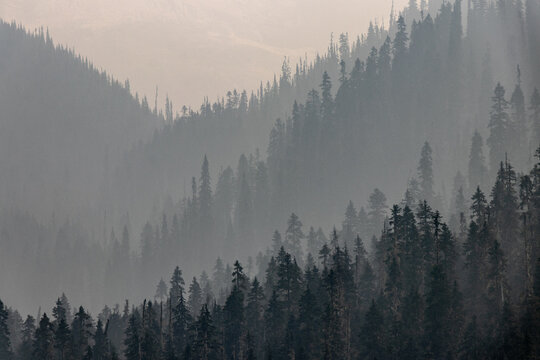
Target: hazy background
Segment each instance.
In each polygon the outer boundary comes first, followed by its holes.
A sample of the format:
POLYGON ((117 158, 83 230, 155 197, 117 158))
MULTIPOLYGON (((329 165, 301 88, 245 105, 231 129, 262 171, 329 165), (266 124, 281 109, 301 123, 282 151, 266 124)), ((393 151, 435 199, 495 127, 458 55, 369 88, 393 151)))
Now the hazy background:
MULTIPOLYGON (((178 111, 183 104, 197 108, 205 95, 212 100, 233 88, 250 90, 258 87, 259 81, 266 81, 279 72, 284 56, 290 57, 292 64, 305 55, 310 59, 318 53, 324 53, 329 43, 329 34, 349 33, 351 40, 366 30, 370 20, 377 19, 387 27, 392 1, 341 0, 132 0, 1 0, 0 5, 0 17, 7 21, 14 20, 29 29, 41 27, 47 28, 55 42, 70 47, 119 79, 129 78, 133 90, 147 95, 153 105, 155 86, 159 87, 158 104, 164 103, 165 93, 169 95, 178 111)), ((407 4, 407 0, 394 0, 395 9, 401 9, 407 4)))

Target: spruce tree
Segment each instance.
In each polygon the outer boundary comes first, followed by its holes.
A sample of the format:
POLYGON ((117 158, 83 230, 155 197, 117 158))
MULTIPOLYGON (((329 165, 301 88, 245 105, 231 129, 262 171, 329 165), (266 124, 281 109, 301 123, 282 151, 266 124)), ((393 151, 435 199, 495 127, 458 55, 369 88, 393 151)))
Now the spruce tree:
POLYGON ((387 337, 384 318, 378 304, 373 299, 369 308, 369 309, 366 313, 364 323, 361 329, 360 335, 361 348, 360 353, 363 359, 383 359, 387 356, 386 351, 387 345, 386 341, 387 337))
POLYGON ((469 185, 471 189, 483 186, 486 181, 487 171, 485 163, 485 159, 483 153, 483 141, 481 136, 478 131, 475 130, 472 141, 469 159, 469 164, 468 168, 469 176, 469 185))
POLYGON ((434 199, 433 184, 433 175, 432 154, 432 150, 430 144, 426 141, 423 146, 421 151, 421 155, 418 167, 418 176, 420 180, 421 198, 422 201, 426 201, 432 205, 434 199))
POLYGON ((189 292, 188 305, 190 310, 192 314, 197 314, 199 311, 202 305, 202 290, 196 278, 194 276, 193 278, 189 288, 189 292))
POLYGON ((129 318, 128 327, 127 325, 124 341, 124 356, 126 360, 141 360, 141 319, 138 311, 134 309, 134 311, 129 318))
POLYGON ((71 328, 72 336, 72 350, 75 357, 82 357, 85 353, 89 345, 92 332, 92 321, 90 315, 86 312, 82 306, 80 306, 78 312, 74 316, 71 328))
POLYGON ((197 321, 193 324, 195 337, 193 343, 193 348, 192 350, 194 358, 204 360, 216 359, 216 349, 217 345, 215 335, 216 337, 216 330, 213 321, 213 319, 206 303, 201 308, 197 321))
POLYGON ((537 149, 540 145, 540 93, 537 88, 535 88, 532 95, 530 100, 530 104, 529 108, 531 112, 530 116, 532 129, 533 130, 532 137, 531 149, 537 149))
POLYGON ((509 116, 507 112, 508 104, 505 98, 505 89, 499 82, 494 90, 494 94, 492 98, 493 105, 491 110, 489 126, 490 131, 490 135, 487 141, 489 147, 490 165, 490 173, 493 174, 497 171, 499 163, 505 159, 505 154, 508 150, 508 136, 509 116))
POLYGON ((199 192, 198 196, 199 204, 200 228, 200 235, 204 241, 209 241, 212 234, 213 225, 212 206, 212 191, 208 160, 206 154, 203 161, 199 183, 199 192))
POLYGON ((368 214, 369 215, 370 229, 370 237, 374 235, 379 234, 382 229, 383 224, 386 213, 385 211, 388 207, 386 203, 386 197, 377 187, 372 193, 369 198, 369 204, 370 210, 368 214))
POLYGON ((20 360, 33 360, 33 350, 34 336, 36 332, 35 319, 31 316, 29 314, 23 324, 22 331, 22 340, 17 352, 17 355, 20 360))
POLYGON ((58 358, 59 359, 63 360, 68 358, 69 348, 69 344, 71 337, 71 333, 65 318, 60 318, 59 322, 57 323, 56 328, 54 332, 54 347, 56 350, 58 358))
POLYGON ((301 242, 305 237, 305 236, 302 230, 302 223, 296 214, 292 213, 288 220, 287 225, 287 229, 285 235, 285 245, 286 249, 294 258, 300 265, 303 261, 302 254, 302 246, 301 242))
POLYGON ((426 295, 425 324, 425 336, 427 345, 427 349, 429 356, 438 359, 442 358, 446 355, 449 348, 449 317, 451 305, 451 292, 447 277, 441 265, 435 264, 431 270, 427 287, 426 295))
POLYGON ((511 109, 511 119, 509 129, 509 151, 512 157, 519 168, 523 168, 527 164, 528 156, 528 134, 527 117, 525 103, 525 97, 521 88, 521 73, 519 65, 517 68, 518 77, 516 86, 511 96, 509 104, 511 109))
POLYGON ((35 337, 33 345, 33 359, 40 360, 50 360, 54 359, 54 335, 53 326, 46 314, 43 315, 40 321, 39 326, 36 330, 35 337))
POLYGON ((7 309, 2 301, 0 299, 0 358, 10 360, 12 356, 12 352, 10 340, 10 334, 8 326, 8 313, 7 309))
POLYGON ((180 292, 176 305, 173 307, 172 322, 173 347, 175 355, 179 358, 184 354, 185 349, 188 342, 189 335, 189 331, 192 321, 192 317, 186 305, 183 294, 180 292))

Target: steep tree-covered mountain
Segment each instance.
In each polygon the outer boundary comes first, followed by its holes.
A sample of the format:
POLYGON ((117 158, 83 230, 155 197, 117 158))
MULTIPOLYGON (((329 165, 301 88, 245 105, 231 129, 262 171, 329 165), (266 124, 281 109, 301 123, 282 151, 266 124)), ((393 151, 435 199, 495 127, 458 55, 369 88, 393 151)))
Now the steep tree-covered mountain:
POLYGON ((18 25, 0 22, 0 138, 0 201, 3 209, 18 208, 31 212, 42 219, 50 219, 55 213, 58 218, 83 214, 87 217, 98 203, 103 185, 111 176, 118 160, 135 142, 149 138, 153 130, 161 125, 158 117, 150 112, 147 101, 131 95, 128 82, 122 84, 69 49, 54 45, 47 33, 42 30, 30 33, 18 25))
MULTIPOLYGON (((169 110, 171 123, 149 142, 134 149, 118 169, 115 192, 109 199, 116 204, 128 203, 130 209, 142 209, 136 202, 141 192, 146 202, 166 202, 169 197, 174 201, 189 193, 190 179, 205 153, 212 164, 211 172, 216 180, 227 165, 233 165, 242 153, 247 157, 266 162, 273 199, 283 211, 269 220, 275 224, 281 223, 290 211, 304 211, 310 221, 333 223, 349 195, 363 199, 376 187, 383 187, 393 194, 402 194, 413 179, 418 143, 431 142, 434 170, 440 181, 433 188, 434 196, 449 206, 453 178, 458 171, 465 172, 471 136, 477 130, 487 145, 496 147, 489 160, 492 174, 506 153, 521 171, 530 165, 537 138, 529 135, 536 126, 530 115, 535 102, 534 89, 539 83, 537 44, 538 3, 530 0, 524 4, 515 1, 453 3, 417 5, 413 0, 400 16, 391 17, 389 31, 372 26, 366 35, 351 43, 345 34, 331 43, 327 53, 311 62, 302 61, 295 67, 285 62, 281 75, 252 93, 233 92, 213 103, 205 102, 200 109, 182 111, 176 119, 169 110), (491 134, 496 126, 491 117, 491 102, 497 82, 506 89, 502 110, 507 114, 508 144, 498 144, 491 134)), ((255 185, 248 177, 247 182, 252 191, 255 185)))
MULTIPOLYGON (((2 24, 2 41, 8 51, 1 53, 2 79, 0 149, 0 199, 5 210, 0 215, 0 285, 13 290, 6 299, 23 298, 20 306, 34 308, 64 289, 73 290, 75 302, 93 305, 129 298, 141 298, 180 261, 189 277, 207 268, 217 255, 224 259, 219 268, 236 258, 251 266, 268 263, 264 252, 271 242, 275 253, 282 247, 301 263, 307 249, 314 253, 326 240, 329 228, 342 222, 342 237, 351 250, 357 231, 367 242, 388 226, 388 203, 404 200, 410 206, 424 200, 443 215, 454 234, 462 232, 467 219, 468 200, 479 187, 486 190, 500 170, 509 176, 496 192, 515 190, 516 171, 509 171, 504 164, 513 164, 518 174, 532 167, 534 150, 540 142, 540 95, 534 88, 539 81, 536 25, 540 18, 539 1, 529 0, 524 6, 519 1, 469 2, 465 23, 461 3, 412 3, 398 16, 391 16, 389 31, 373 25, 366 34, 351 43, 346 34, 331 42, 327 53, 310 62, 304 59, 294 68, 285 60, 281 75, 251 93, 235 90, 213 103, 206 100, 198 110, 183 108, 177 114, 168 98, 163 112, 130 94, 129 86, 120 84, 68 50, 55 46, 45 33, 29 34, 14 25, 2 24), (10 275, 16 273, 37 286, 18 287, 10 275), (55 278, 56 288, 44 284, 55 278)), ((506 242, 516 234, 503 229, 514 226, 516 218, 498 214, 497 227, 506 242)), ((518 206, 516 200, 504 195, 492 201, 509 209, 518 206)), ((204 290, 204 282, 195 280, 192 288, 204 290)))

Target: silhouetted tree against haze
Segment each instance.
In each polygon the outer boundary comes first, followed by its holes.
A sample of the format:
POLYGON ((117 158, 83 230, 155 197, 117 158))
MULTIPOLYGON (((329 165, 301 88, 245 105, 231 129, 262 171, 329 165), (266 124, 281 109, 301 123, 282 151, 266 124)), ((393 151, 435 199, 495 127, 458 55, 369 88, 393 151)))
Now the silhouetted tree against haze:
POLYGON ((36 330, 34 342, 33 347, 33 355, 34 359, 45 360, 50 360, 54 359, 54 334, 53 327, 46 314, 43 315, 36 330))
POLYGON ((232 89, 212 102, 206 97, 200 107, 173 109, 171 98, 147 100, 71 51, 55 45, 42 29, 30 34, 18 25, 0 22, 0 121, 0 284, 4 303, 0 301, 0 359, 103 360, 279 359, 532 359, 539 358, 540 236, 540 94, 535 88, 540 80, 538 29, 540 6, 537 1, 468 1, 425 1, 411 0, 402 11, 392 11, 388 26, 374 22, 357 38, 344 33, 331 39, 328 49, 311 60, 303 58, 296 64, 285 58, 279 74, 253 91, 232 89), (53 306, 48 313, 22 319, 21 313, 35 313, 44 298, 53 306), (64 294, 51 304, 64 289, 79 307, 73 309, 64 294))
POLYGON ((382 225, 384 221, 385 215, 385 209, 388 208, 386 201, 386 197, 380 190, 376 188, 372 193, 369 198, 369 207, 370 209, 369 214, 370 228, 371 236, 375 234, 382 229, 382 225))
POLYGON ((302 230, 302 223, 296 214, 292 213, 288 221, 287 225, 287 229, 285 235, 285 248, 294 258, 296 262, 302 263, 303 254, 302 253, 302 245, 301 243, 305 236, 302 230))
POLYGON ((530 102, 531 119, 532 139, 531 149, 535 149, 539 146, 540 142, 540 94, 537 88, 535 88, 531 97, 530 102))
POLYGON ((430 144, 427 142, 425 142, 422 148, 421 155, 418 167, 418 175, 420 182, 420 191, 421 201, 427 201, 428 203, 432 203, 434 199, 433 185, 433 177, 432 150, 430 144))
POLYGON ((469 176, 468 183, 470 188, 474 189, 479 186, 484 186, 487 176, 487 171, 485 163, 485 158, 483 154, 483 141, 481 136, 478 131, 475 130, 472 140, 471 148, 469 157, 468 176, 469 176))
POLYGON ((490 173, 493 174, 497 171, 499 163, 505 159, 505 155, 508 151, 508 142, 510 138, 508 133, 510 120, 507 112, 508 104, 505 98, 505 89, 499 82, 494 90, 494 94, 492 98, 493 103, 489 123, 490 135, 487 142, 489 146, 490 166, 490 173))
POLYGON ((10 339, 10 335, 7 323, 8 317, 8 313, 4 304, 0 299, 0 357, 4 358, 9 360, 12 355, 10 339))

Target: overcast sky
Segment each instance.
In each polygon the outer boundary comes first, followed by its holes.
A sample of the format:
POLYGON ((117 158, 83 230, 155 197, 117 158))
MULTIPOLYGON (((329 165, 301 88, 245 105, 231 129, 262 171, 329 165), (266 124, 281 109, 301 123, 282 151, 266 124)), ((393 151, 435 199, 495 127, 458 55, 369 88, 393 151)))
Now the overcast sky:
MULTIPOLYGON (((90 0, 0 0, 0 17, 8 21, 14 20, 31 29, 41 26, 48 28, 55 41, 69 46, 120 80, 129 79, 133 89, 148 96, 153 105, 155 86, 159 86, 159 103, 163 104, 165 93, 169 94, 177 111, 184 104, 198 107, 205 94, 213 100, 231 88, 250 90, 257 87, 260 80, 268 80, 279 70, 284 57, 290 57, 293 63, 306 54, 310 58, 327 47, 331 33, 349 32, 351 38, 366 31, 370 19, 387 22, 393 0, 90 0)), ((408 0, 395 0, 395 9, 401 9, 408 0)))

